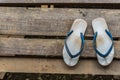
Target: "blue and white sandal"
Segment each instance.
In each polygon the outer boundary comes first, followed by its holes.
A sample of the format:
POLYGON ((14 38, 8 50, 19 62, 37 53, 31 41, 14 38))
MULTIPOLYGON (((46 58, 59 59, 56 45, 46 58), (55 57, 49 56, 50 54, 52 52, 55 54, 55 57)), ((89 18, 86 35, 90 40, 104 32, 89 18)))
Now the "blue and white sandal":
POLYGON ((93 41, 94 48, 97 55, 98 62, 103 66, 107 66, 108 65, 112 62, 114 55, 114 51, 113 38, 110 32, 109 31, 108 27, 104 18, 97 18, 93 20, 92 23, 93 28, 94 32, 94 36, 93 41))
POLYGON ((63 58, 65 63, 69 66, 74 66, 78 63, 81 52, 82 53, 84 45, 84 34, 86 30, 87 26, 86 20, 85 22, 83 19, 76 19, 73 23, 73 24, 70 31, 69 31, 65 40, 65 42, 63 50, 63 58))

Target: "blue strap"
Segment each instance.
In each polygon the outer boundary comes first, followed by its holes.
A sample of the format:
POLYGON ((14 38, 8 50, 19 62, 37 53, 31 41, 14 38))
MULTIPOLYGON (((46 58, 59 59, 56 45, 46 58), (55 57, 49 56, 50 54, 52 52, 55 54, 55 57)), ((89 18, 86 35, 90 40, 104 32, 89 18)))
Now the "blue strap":
POLYGON ((74 58, 78 56, 82 53, 84 46, 84 36, 81 32, 80 34, 80 36, 82 43, 81 41, 82 45, 81 43, 81 48, 79 52, 74 55, 72 55, 67 45, 67 40, 69 36, 73 33, 73 30, 70 31, 70 33, 69 31, 65 40, 65 47, 68 54, 71 58, 74 58))
POLYGON ((108 30, 105 30, 105 31, 112 41, 112 43, 108 51, 104 54, 103 54, 96 49, 96 40, 98 33, 97 32, 94 34, 93 43, 94 48, 97 54, 104 58, 108 56, 110 53, 113 47, 113 38, 111 34, 108 30))

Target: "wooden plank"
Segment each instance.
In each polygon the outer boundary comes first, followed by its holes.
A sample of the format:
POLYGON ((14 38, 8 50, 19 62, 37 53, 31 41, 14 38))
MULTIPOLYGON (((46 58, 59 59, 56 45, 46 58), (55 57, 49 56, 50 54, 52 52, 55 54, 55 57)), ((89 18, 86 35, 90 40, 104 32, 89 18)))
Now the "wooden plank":
POLYGON ((66 66, 64 62, 62 61, 64 60, 58 59, 49 59, 27 58, 0 58, 0 72, 15 72, 30 73, 49 73, 56 74, 54 73, 61 74, 91 74, 95 75, 93 74, 109 75, 120 75, 120 71, 119 66, 120 68, 119 60, 114 60, 111 65, 107 67, 103 67, 98 64, 97 61, 97 60, 88 59, 86 60, 87 59, 82 60, 82 59, 80 60, 77 66, 73 67, 69 68, 71 67, 66 66), (88 67, 89 65, 89 69, 88 67))
MULTIPOLYGON (((35 56, 35 55, 39 56, 52 57, 62 57, 62 52, 63 48, 64 40, 56 39, 29 39, 13 38, 0 38, 0 56, 9 56, 20 55, 24 55, 31 56, 29 55, 35 56)), ((95 52, 93 48, 92 41, 93 40, 87 40, 86 39, 85 44, 84 50, 82 56, 84 58, 96 58, 95 52)), ((114 42, 115 44, 115 57, 116 59, 120 59, 120 53, 119 55, 120 49, 119 44, 120 46, 120 41, 116 41, 114 42)))
POLYGON ((106 20, 110 29, 110 30, 114 37, 119 37, 120 35, 120 22, 119 24, 120 18, 120 10, 116 9, 117 10, 109 9, 71 9, 73 8, 65 9, 60 9, 62 8, 56 9, 43 9, 45 10, 38 8, 27 8, 29 9, 19 7, 15 8, 17 7, 10 8, 6 7, 0 7, 0 34, 4 34, 21 35, 39 35, 56 36, 65 36, 67 32, 68 32, 71 27, 72 24, 74 20, 78 18, 82 18, 86 20, 88 24, 88 28, 86 34, 86 36, 93 36, 93 33, 91 25, 93 19, 99 17, 104 17, 106 20))
POLYGON ((0 0, 0 3, 120 3, 120 0, 51 0, 53 1, 49 0, 0 0))

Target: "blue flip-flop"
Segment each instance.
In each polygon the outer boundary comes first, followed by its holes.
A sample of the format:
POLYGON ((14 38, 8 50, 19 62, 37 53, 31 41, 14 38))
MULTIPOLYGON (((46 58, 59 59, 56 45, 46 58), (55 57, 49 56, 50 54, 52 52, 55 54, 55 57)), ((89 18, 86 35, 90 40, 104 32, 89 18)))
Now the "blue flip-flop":
POLYGON ((98 62, 103 66, 107 66, 108 65, 112 62, 114 55, 114 51, 113 38, 109 30, 105 20, 104 18, 97 18, 93 20, 92 23, 93 28, 94 32, 94 37, 93 41, 94 49, 97 55, 98 62))
POLYGON ((73 23, 73 24, 70 31, 68 33, 66 37, 64 46, 63 51, 63 58, 65 63, 69 66, 74 66, 78 63, 79 59, 80 56, 83 50, 84 44, 84 34, 86 30, 87 26, 86 20, 85 22, 83 19, 76 19, 73 23))

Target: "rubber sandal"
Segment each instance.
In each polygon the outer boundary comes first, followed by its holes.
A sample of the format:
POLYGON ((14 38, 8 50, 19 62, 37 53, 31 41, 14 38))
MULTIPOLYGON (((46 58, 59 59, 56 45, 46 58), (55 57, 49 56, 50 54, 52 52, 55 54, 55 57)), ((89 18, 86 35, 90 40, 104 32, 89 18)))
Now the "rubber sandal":
POLYGON ((73 23, 73 24, 70 31, 69 31, 65 40, 65 42, 63 50, 63 59, 65 63, 69 66, 74 66, 78 63, 81 52, 82 53, 84 45, 84 34, 87 27, 87 25, 86 21, 85 21, 82 19, 76 19, 73 23))
POLYGON ((114 55, 114 51, 113 38, 110 32, 109 31, 108 27, 104 18, 97 18, 93 20, 92 23, 93 28, 94 32, 94 36, 93 41, 94 48, 97 55, 97 57, 99 64, 103 65, 101 66, 106 66, 110 64, 112 62, 114 55))

